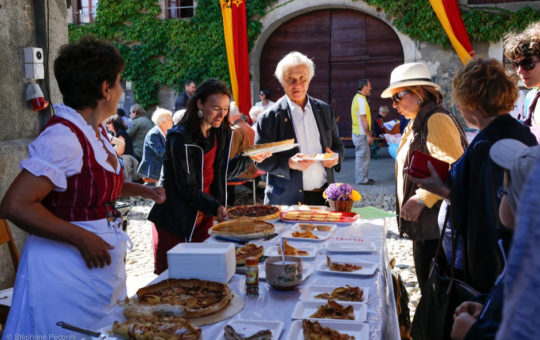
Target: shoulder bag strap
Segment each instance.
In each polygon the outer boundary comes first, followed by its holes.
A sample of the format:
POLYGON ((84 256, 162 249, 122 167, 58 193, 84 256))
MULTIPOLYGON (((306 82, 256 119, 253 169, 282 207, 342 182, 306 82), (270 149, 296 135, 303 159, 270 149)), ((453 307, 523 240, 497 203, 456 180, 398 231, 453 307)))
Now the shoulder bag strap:
POLYGON ((433 264, 432 264, 428 278, 429 277, 431 276, 435 265, 437 263, 437 259, 441 250, 442 246, 443 239, 445 234, 447 224, 449 217, 449 213, 450 205, 448 205, 448 207, 443 226, 437 247, 433 258, 432 259, 433 264))

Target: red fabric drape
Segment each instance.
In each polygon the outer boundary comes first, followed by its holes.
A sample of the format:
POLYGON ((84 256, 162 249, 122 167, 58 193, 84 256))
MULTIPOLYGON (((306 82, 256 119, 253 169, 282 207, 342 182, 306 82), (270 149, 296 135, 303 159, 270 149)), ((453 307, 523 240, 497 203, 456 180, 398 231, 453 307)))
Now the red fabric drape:
POLYGON ((472 57, 474 54, 467 30, 463 20, 459 9, 459 5, 457 0, 443 0, 443 5, 446 10, 447 15, 451 26, 453 31, 457 38, 465 49, 469 52, 472 57))

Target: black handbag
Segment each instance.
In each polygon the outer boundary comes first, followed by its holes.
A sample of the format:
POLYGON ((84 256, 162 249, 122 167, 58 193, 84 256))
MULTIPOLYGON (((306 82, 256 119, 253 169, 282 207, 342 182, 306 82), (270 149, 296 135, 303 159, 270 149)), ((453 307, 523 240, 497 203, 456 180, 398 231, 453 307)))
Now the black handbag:
POLYGON ((441 236, 431 266, 429 278, 422 289, 422 295, 415 313, 411 329, 411 335, 414 340, 439 340, 450 339, 450 335, 453 323, 453 316, 456 308, 464 301, 470 300, 479 293, 466 283, 454 278, 455 275, 454 270, 456 247, 456 232, 454 227, 452 227, 452 259, 450 265, 450 276, 444 275, 439 264, 438 259, 442 246, 442 242, 450 213, 447 212, 444 225, 442 229, 441 236))

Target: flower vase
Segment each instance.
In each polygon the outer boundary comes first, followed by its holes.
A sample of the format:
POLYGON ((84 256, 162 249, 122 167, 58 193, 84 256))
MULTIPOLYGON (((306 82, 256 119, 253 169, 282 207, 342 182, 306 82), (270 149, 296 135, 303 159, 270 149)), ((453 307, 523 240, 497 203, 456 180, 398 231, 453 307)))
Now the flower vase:
POLYGON ((353 200, 348 199, 350 200, 328 200, 330 207, 331 210, 338 211, 343 211, 350 212, 352 208, 353 204, 353 200))

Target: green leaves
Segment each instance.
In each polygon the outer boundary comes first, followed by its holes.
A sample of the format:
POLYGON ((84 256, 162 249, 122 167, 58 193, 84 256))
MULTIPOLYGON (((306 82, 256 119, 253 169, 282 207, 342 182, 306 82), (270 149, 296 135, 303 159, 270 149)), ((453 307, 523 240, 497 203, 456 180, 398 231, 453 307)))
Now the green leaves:
MULTIPOLYGON (((168 86, 182 91, 184 79, 194 79, 198 84, 211 76, 229 82, 229 73, 224 40, 221 10, 218 0, 199 0, 192 19, 160 19, 161 13, 158 0, 99 0, 97 15, 94 23, 83 25, 69 25, 69 38, 71 43, 86 35, 90 35, 111 41, 119 50, 126 62, 123 78, 132 81, 135 100, 145 107, 156 105, 158 101, 157 94, 160 86, 168 86)), ((261 30, 260 19, 270 5, 277 0, 248 0, 247 4, 248 28, 248 43, 250 49, 261 30)))
MULTIPOLYGON (((365 0, 369 5, 381 7, 399 30, 413 39, 439 45, 443 47, 449 47, 450 43, 443 28, 427 0, 365 0)), ((472 7, 461 5, 462 16, 471 40, 481 42, 491 42, 501 40, 506 32, 517 30, 521 30, 531 23, 540 20, 540 12, 527 7, 521 9, 516 12, 493 7, 472 7)))
MULTIPOLYGON (((210 77, 216 77, 228 82, 229 75, 220 5, 218 0, 199 0, 192 19, 159 19, 162 15, 158 0, 100 0, 98 4, 97 15, 94 23, 83 25, 69 25, 69 41, 74 42, 87 34, 112 41, 119 50, 126 62, 126 68, 123 75, 124 79, 133 81, 133 89, 136 101, 145 107, 156 105, 158 101, 157 93, 160 86, 169 86, 181 91, 184 79, 192 79, 199 83, 210 77)), ((413 39, 446 47, 450 45, 448 38, 427 0, 363 0, 370 5, 380 7, 392 21, 393 25, 413 39)), ((474 7, 462 6, 462 15, 472 41, 496 41, 501 39, 507 31, 524 29, 529 23, 540 20, 540 12, 527 7, 515 12, 489 7, 474 7)), ((261 31, 262 25, 260 20, 278 0, 246 0, 248 23, 248 45, 250 50, 261 31)))

